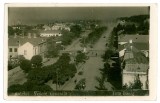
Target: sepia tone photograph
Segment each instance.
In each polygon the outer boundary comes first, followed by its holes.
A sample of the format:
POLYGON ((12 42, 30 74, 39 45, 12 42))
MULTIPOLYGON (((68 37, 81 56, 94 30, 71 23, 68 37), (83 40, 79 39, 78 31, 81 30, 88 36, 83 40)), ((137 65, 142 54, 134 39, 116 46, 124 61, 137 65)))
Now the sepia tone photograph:
POLYGON ((150 24, 150 6, 80 6, 74 7, 56 6, 27 6, 8 6, 6 11, 7 15, 7 26, 6 30, 7 50, 6 54, 7 56, 6 81, 7 96, 16 96, 20 97, 29 96, 150 96, 150 73, 153 71, 150 71, 150 24))

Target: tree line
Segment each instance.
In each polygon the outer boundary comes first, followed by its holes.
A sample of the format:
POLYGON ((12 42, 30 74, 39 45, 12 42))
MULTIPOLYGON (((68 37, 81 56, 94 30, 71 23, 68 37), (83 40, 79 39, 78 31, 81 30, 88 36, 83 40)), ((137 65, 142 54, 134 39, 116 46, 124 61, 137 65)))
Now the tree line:
POLYGON ((52 80, 52 83, 55 84, 55 83, 60 86, 61 85, 62 85, 71 78, 74 77, 74 76, 77 71, 77 70, 74 64, 70 63, 70 57, 68 53, 63 53, 65 54, 62 54, 56 63, 47 66, 43 66, 42 63, 42 59, 40 55, 33 56, 31 60, 27 60, 25 59, 21 61, 20 67, 24 72, 28 74, 27 77, 27 82, 26 82, 22 85, 16 84, 9 87, 8 88, 8 93, 14 93, 20 91, 52 91, 52 88, 49 86, 44 83, 46 83, 50 80, 52 80))

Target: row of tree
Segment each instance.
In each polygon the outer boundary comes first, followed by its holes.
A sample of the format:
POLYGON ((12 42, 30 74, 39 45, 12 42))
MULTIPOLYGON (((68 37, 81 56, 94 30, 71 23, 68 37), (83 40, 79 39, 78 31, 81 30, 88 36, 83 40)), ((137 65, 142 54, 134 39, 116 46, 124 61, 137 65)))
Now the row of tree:
POLYGON ((89 34, 86 38, 86 43, 94 44, 101 36, 104 32, 105 31, 107 30, 107 27, 97 27, 99 28, 95 28, 94 31, 89 34))
POLYGON ((97 88, 99 90, 107 90, 107 88, 105 86, 105 82, 110 82, 115 88, 116 89, 121 89, 122 87, 122 81, 120 64, 119 57, 119 52, 118 54, 116 50, 118 49, 118 35, 117 33, 118 31, 116 27, 114 28, 113 29, 109 38, 109 42, 107 46, 110 48, 106 50, 104 55, 102 56, 103 60, 105 63, 104 62, 104 67, 100 69, 102 75, 100 76, 102 77, 98 77, 95 79, 99 82, 99 86, 94 87, 97 88), (111 63, 111 66, 109 62, 112 61, 115 63, 111 63))
POLYGON ((150 18, 149 15, 134 15, 136 16, 124 17, 117 18, 120 20, 124 20, 128 22, 132 22, 141 23, 145 20, 150 18))
POLYGON ((123 25, 119 24, 117 25, 117 29, 118 31, 122 30, 122 32, 120 33, 127 34, 136 34, 137 33, 141 35, 148 35, 149 31, 149 23, 147 22, 144 22, 140 23, 137 27, 135 24, 131 24, 123 25))
POLYGON ((70 57, 68 53, 63 53, 65 54, 62 54, 56 63, 46 66, 42 66, 42 60, 41 56, 37 55, 32 57, 32 59, 30 60, 23 59, 20 64, 21 69, 25 71, 24 72, 28 74, 27 77, 27 82, 22 85, 13 85, 8 88, 8 94, 13 93, 21 91, 52 91, 52 89, 48 86, 44 83, 46 83, 50 80, 51 80, 58 85, 62 85, 70 78, 74 77, 74 76, 77 71, 75 65, 70 63, 70 57))

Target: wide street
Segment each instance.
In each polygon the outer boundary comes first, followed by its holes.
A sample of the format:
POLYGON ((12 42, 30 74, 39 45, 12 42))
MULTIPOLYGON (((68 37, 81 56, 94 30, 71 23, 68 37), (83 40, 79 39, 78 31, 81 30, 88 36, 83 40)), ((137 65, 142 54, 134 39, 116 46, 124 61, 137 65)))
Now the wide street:
MULTIPOLYGON (((81 71, 84 73, 82 75, 78 75, 78 73, 76 73, 75 77, 66 82, 63 86, 58 89, 63 90, 74 90, 75 85, 76 85, 74 81, 77 80, 77 83, 80 79, 85 78, 86 80, 86 86, 85 90, 96 90, 95 86, 98 86, 99 84, 97 80, 94 78, 99 77, 101 76, 100 71, 99 69, 103 67, 104 64, 102 60, 101 56, 91 56, 87 61, 86 59, 86 63, 82 64, 82 65, 79 69, 78 67, 78 72, 81 71)), ((101 37, 93 47, 92 50, 102 50, 102 51, 106 50, 106 46, 105 45, 107 42, 107 40, 112 30, 115 25, 116 24, 108 24, 107 26, 108 28, 106 32, 105 31, 101 37)), ((70 48, 66 50, 74 50, 72 51, 77 50, 77 45, 78 45, 81 44, 77 41, 79 40, 75 40, 71 45, 76 45, 76 46, 70 46, 70 48)), ((108 81, 107 83, 104 84, 107 84, 106 87, 108 90, 111 90, 112 86, 108 81)), ((88 48, 90 49, 89 46, 88 48)))
MULTIPOLYGON (((77 83, 80 79, 85 78, 86 80, 86 86, 85 90, 96 90, 95 86, 98 86, 99 83, 98 82, 95 78, 101 76, 99 69, 100 68, 102 68, 104 63, 103 62, 101 56, 91 56, 87 61, 86 59, 86 63, 82 64, 78 67, 78 71, 73 78, 66 82, 63 86, 59 87, 59 90, 74 90, 75 86, 76 85, 74 81, 77 80, 77 83), (83 73, 82 75, 78 75, 78 74, 81 70, 83 73)), ((8 80, 9 78, 8 84, 9 86, 15 84, 22 84, 27 81, 25 73, 18 67, 14 69, 9 71, 9 73, 8 80)), ((93 48, 88 47, 86 48, 88 51, 93 50, 102 50, 102 51, 106 50, 106 46, 105 45, 109 36, 111 31, 115 25, 113 24, 108 24, 107 27, 108 27, 107 31, 102 34, 102 35, 95 45, 93 45, 93 48)), ((79 45, 81 44, 79 40, 81 38, 77 38, 79 39, 74 40, 71 45, 67 46, 65 50, 66 51, 71 51, 84 50, 82 49, 84 48, 79 45)), ((44 67, 46 65, 49 65, 57 61, 58 58, 54 59, 44 63, 44 67)), ((53 84, 50 82, 46 83, 49 85, 55 90, 55 84, 53 84)), ((83 33, 82 36, 86 36, 92 31, 87 31, 83 33)), ((107 82, 108 83, 106 83, 108 87, 106 87, 110 90, 109 88, 111 88, 111 84, 107 82)))

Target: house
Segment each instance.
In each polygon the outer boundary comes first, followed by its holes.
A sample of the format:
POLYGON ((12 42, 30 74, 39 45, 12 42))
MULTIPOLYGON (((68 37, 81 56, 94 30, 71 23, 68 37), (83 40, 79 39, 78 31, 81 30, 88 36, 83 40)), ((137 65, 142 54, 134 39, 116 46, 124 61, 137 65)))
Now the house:
MULTIPOLYGON (((147 57, 149 57, 149 43, 134 43, 136 42, 132 43, 132 47, 133 46, 139 50, 147 57)), ((126 50, 126 47, 130 44, 128 43, 121 45, 118 46, 119 53, 119 57, 125 56, 124 55, 124 54, 126 50)))
POLYGON ((19 55, 23 55, 25 58, 30 60, 33 57, 31 56, 37 55, 41 55, 44 59, 44 54, 46 50, 46 43, 45 38, 32 36, 29 32, 28 36, 23 37, 17 36, 16 38, 12 36, 9 37, 8 43, 8 47, 9 53, 8 52, 9 58, 12 58, 13 56, 16 57, 19 55))
POLYGON ((126 43, 128 43, 129 40, 132 40, 133 42, 140 43, 149 43, 149 35, 137 35, 133 34, 135 35, 129 35, 126 34, 119 36, 118 41, 119 43, 118 44, 122 45, 126 43))
POLYGON ((124 53, 126 49, 126 46, 130 43, 132 43, 132 47, 133 46, 139 50, 144 54, 145 54, 146 57, 149 57, 149 35, 124 35, 126 36, 122 36, 118 38, 118 45, 119 55, 120 57, 124 56, 124 53))
POLYGON ((62 36, 62 35, 61 31, 57 30, 49 30, 45 31, 41 31, 40 33, 40 37, 47 37, 56 36, 54 37, 58 36, 62 36))
POLYGON ((149 63, 148 59, 137 49, 134 46, 128 45, 125 52, 122 65, 122 70, 123 68, 122 75, 122 81, 123 87, 125 84, 125 86, 127 85, 128 87, 133 85, 134 81, 138 78, 141 81, 142 85, 141 85, 143 90, 147 90, 148 88, 148 77, 149 63))
POLYGON ((53 30, 52 29, 49 25, 45 25, 42 27, 45 31, 49 30, 53 30))
POLYGON ((64 24, 60 23, 57 23, 51 27, 51 30, 65 30, 70 31, 70 27, 64 24))
POLYGON ((14 42, 15 41, 10 40, 12 39, 10 37, 9 39, 8 42, 9 40, 8 45, 8 59, 10 60, 17 57, 18 56, 18 52, 19 42, 18 40, 14 42))

